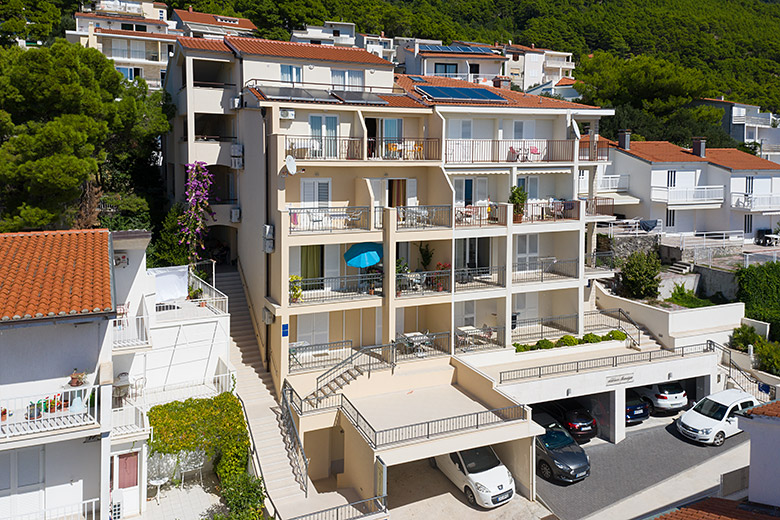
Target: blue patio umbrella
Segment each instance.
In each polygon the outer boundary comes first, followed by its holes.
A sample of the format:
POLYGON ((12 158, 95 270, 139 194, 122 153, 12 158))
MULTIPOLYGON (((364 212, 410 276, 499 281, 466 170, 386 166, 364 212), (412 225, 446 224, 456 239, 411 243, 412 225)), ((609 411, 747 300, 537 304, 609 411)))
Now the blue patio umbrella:
POLYGON ((383 248, 382 244, 376 243, 358 243, 350 247, 344 254, 344 258, 347 265, 358 268, 365 268, 375 265, 380 262, 383 256, 383 248))

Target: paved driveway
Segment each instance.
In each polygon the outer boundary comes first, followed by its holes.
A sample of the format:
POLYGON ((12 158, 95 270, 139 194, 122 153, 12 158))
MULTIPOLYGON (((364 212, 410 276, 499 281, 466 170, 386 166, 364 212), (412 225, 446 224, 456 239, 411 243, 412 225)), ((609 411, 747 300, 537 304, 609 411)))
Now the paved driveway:
POLYGON ((441 472, 430 467, 427 460, 390 467, 388 471, 388 503, 391 520, 433 520, 437 519, 450 520, 477 518, 488 518, 498 520, 536 520, 544 518, 551 513, 539 504, 527 501, 523 496, 517 495, 508 503, 491 510, 474 509, 466 503, 465 495, 452 484, 441 472))
POLYGON ((670 417, 665 425, 629 433, 626 439, 617 445, 609 444, 583 445, 591 460, 591 475, 583 481, 572 485, 567 485, 547 482, 540 477, 537 478, 537 492, 544 501, 561 520, 578 520, 610 505, 720 454, 748 440, 747 434, 742 433, 730 438, 719 448, 695 444, 680 436, 670 417))

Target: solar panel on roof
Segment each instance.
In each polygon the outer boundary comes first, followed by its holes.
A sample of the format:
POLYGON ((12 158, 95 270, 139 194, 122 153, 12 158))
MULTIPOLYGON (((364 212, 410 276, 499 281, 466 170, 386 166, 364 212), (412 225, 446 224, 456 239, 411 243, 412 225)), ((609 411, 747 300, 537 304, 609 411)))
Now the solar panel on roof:
POLYGON ((464 102, 464 101, 488 103, 492 102, 505 103, 509 102, 505 98, 489 90, 482 88, 450 87, 441 87, 427 85, 423 86, 415 86, 417 90, 432 100, 439 101, 464 102))
POLYGON ((347 103, 367 105, 376 105, 380 106, 389 104, 388 102, 377 95, 373 93, 357 91, 339 91, 334 93, 335 96, 347 103))
POLYGON ((340 100, 332 96, 326 91, 306 89, 295 87, 286 87, 264 86, 259 88, 261 92, 267 99, 277 101, 290 101, 323 102, 338 103, 340 100))

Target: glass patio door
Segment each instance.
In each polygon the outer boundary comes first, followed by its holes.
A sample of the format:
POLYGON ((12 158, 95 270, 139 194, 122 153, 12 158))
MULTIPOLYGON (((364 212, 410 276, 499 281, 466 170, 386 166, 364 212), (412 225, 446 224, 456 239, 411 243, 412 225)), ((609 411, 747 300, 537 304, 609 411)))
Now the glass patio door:
POLYGON ((338 116, 311 115, 309 119, 310 127, 310 134, 312 141, 310 153, 314 158, 338 158, 338 116))

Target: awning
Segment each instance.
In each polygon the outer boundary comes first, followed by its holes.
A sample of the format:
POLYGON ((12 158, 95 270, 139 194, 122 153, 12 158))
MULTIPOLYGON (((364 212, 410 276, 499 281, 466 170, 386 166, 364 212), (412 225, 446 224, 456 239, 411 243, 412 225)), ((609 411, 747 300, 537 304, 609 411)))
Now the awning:
POLYGON ((614 200, 614 205, 636 205, 640 203, 642 199, 623 193, 614 193, 616 192, 603 193, 599 192, 596 197, 605 198, 610 198, 614 200))

